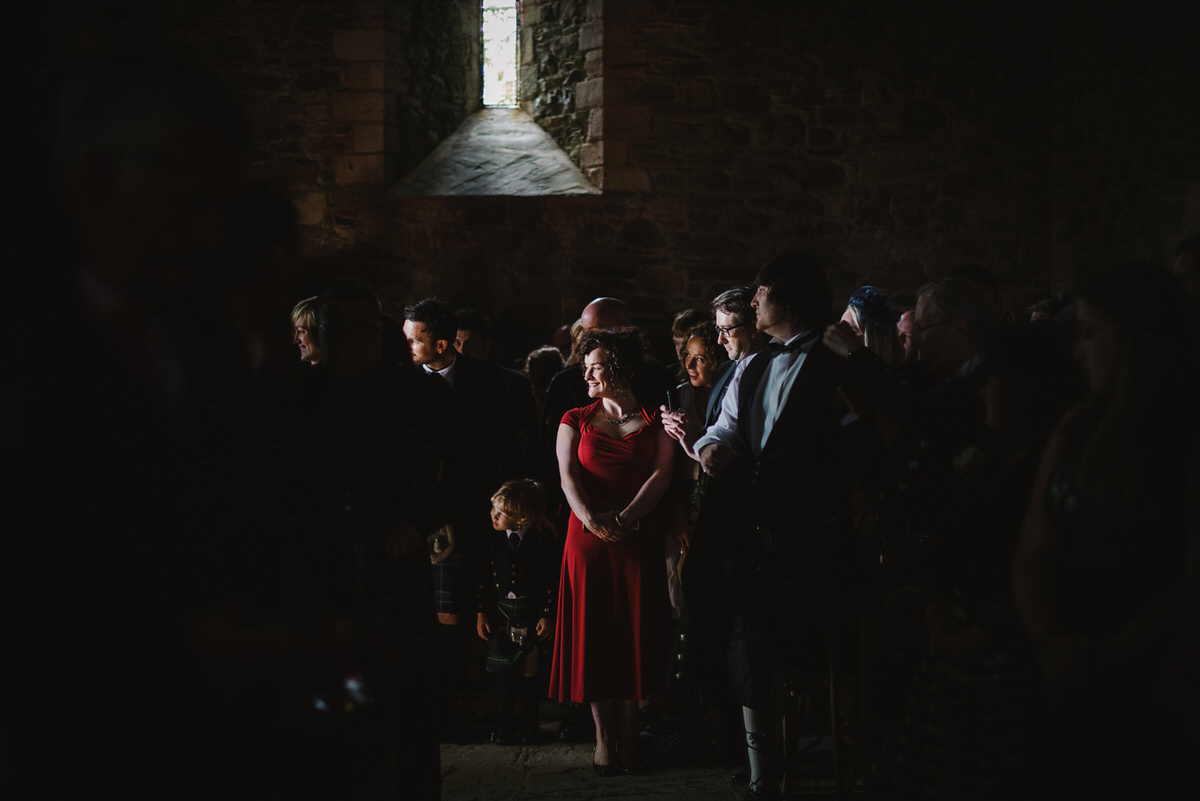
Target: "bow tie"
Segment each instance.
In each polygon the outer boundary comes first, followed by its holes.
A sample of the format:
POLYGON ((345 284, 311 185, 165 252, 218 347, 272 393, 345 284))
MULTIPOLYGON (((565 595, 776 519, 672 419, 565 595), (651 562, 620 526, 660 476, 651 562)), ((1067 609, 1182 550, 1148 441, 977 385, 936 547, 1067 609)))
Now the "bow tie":
POLYGON ((777 355, 784 352, 797 353, 801 352, 804 345, 813 340, 818 334, 814 331, 794 339, 789 343, 785 343, 773 340, 767 344, 767 348, 772 355, 777 355))

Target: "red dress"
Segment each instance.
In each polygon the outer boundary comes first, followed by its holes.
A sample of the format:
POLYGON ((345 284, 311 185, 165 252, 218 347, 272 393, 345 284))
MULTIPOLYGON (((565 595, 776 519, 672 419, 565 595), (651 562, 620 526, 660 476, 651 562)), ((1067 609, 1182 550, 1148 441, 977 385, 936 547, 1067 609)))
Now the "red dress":
MULTIPOLYGON (((644 698, 663 689, 668 658, 670 617, 662 526, 657 508, 638 522, 639 528, 619 543, 607 543, 586 530, 573 511, 570 516, 561 571, 558 611, 549 694, 560 701, 624 700, 644 698)), ((630 502, 653 471, 661 422, 657 414, 642 410, 647 425, 621 440, 612 439, 588 422, 598 403, 568 411, 561 421, 581 432, 577 450, 582 488, 598 511, 619 510, 630 502)))

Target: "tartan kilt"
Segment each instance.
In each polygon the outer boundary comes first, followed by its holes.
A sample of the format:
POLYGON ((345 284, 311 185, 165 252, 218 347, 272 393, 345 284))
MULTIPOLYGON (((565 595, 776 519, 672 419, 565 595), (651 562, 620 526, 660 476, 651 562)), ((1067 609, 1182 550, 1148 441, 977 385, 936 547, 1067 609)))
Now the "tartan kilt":
POLYGON ((475 585, 466 555, 460 552, 455 552, 441 562, 433 566, 433 591, 435 608, 438 613, 464 613, 473 611, 475 604, 475 585))
POLYGON ((524 675, 525 657, 535 649, 537 640, 534 630, 541 613, 541 605, 531 598, 511 599, 498 599, 497 607, 500 613, 491 619, 492 629, 488 642, 485 664, 487 672, 509 677, 520 677, 524 675), (509 634, 509 625, 528 628, 524 644, 514 643, 509 634))

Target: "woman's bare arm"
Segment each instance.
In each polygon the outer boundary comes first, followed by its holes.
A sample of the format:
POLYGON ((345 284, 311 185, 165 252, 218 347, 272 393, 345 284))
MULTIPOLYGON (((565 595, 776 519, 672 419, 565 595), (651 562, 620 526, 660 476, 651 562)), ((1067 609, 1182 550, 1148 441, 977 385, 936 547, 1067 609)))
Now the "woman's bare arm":
POLYGON ((587 529, 602 539, 610 540, 615 532, 610 531, 608 526, 602 525, 598 519, 599 515, 598 511, 593 509, 580 479, 580 465, 578 457, 578 446, 581 438, 578 430, 566 424, 560 424, 556 444, 556 451, 563 492, 571 509, 587 529))
POLYGON ((627 526, 649 513, 659 502, 665 493, 670 483, 675 455, 675 442, 664 430, 660 430, 656 437, 656 449, 654 469, 652 473, 643 484, 633 499, 620 513, 621 522, 627 526))
POLYGON ((1045 498, 1052 474, 1062 458, 1063 446, 1062 426, 1060 425, 1045 448, 1029 500, 1025 518, 1014 560, 1012 579, 1012 588, 1017 609, 1031 638, 1036 642, 1054 632, 1057 622, 1053 603, 1051 563, 1053 557, 1050 525, 1044 510, 1045 498))

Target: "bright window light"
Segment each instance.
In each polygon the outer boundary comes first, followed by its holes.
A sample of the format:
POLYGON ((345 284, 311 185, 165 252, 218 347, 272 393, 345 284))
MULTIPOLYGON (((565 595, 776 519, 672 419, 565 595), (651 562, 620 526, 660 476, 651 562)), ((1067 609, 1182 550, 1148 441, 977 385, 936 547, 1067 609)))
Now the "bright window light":
POLYGON ((488 106, 513 106, 517 104, 516 94, 517 72, 517 17, 516 0, 482 0, 483 75, 483 105, 488 106))

